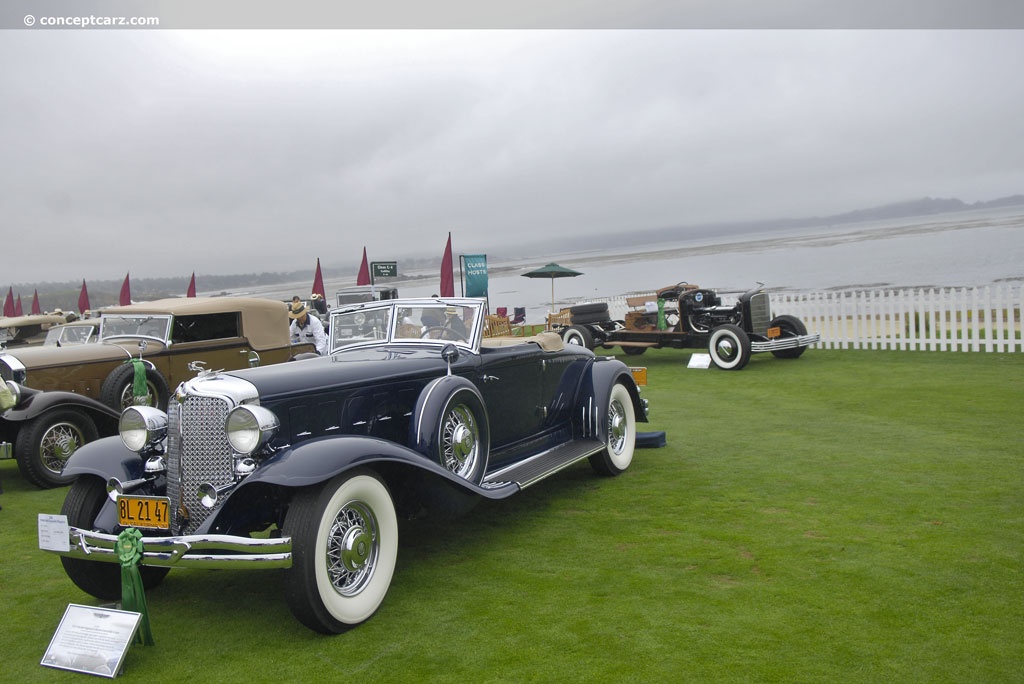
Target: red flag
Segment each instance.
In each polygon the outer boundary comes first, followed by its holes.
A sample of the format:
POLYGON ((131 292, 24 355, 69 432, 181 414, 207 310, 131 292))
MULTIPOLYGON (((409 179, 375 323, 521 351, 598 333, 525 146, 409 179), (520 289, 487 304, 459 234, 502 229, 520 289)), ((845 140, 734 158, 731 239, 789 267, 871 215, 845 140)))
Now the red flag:
POLYGON ((131 299, 129 273, 124 280, 120 291, 119 300, 119 305, 126 306, 131 304, 131 299))
POLYGON ((23 309, 20 294, 17 297, 15 307, 15 316, 23 316, 23 309))
POLYGON ((371 285, 366 249, 364 245, 361 265, 358 273, 356 286, 371 285))
POLYGON ((322 274, 320 262, 318 257, 314 280, 311 292, 313 294, 319 294, 326 302, 326 296, 322 274))
POLYGON ((80 314, 84 316, 85 312, 91 309, 88 292, 84 278, 82 285, 78 301, 78 306, 80 314))
POLYGON ((196 290, 195 273, 193 272, 190 282, 187 289, 186 297, 191 298, 196 298, 196 290))
POLYGON ((41 314, 41 310, 37 290, 35 290, 31 309, 31 314, 36 315, 41 314))
POLYGON ((454 283, 452 257, 451 237, 451 233, 449 232, 448 238, 441 265, 440 280, 440 297, 454 297, 454 283))
POLYGON ((3 316, 8 317, 14 317, 14 303, 13 288, 11 287, 5 299, 4 303, 3 312, 3 316))

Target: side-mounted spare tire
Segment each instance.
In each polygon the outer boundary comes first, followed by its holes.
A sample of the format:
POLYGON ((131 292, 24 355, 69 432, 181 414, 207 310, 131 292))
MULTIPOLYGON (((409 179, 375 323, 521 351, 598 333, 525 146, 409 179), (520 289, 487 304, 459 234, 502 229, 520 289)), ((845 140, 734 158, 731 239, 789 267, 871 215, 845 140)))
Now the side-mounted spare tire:
MULTIPOLYGON (((130 363, 124 363, 115 368, 102 383, 100 393, 100 401, 114 409, 120 411, 134 404, 133 388, 134 382, 134 365, 130 363)), ((147 363, 146 370, 146 388, 150 398, 147 405, 166 410, 169 396, 169 387, 167 381, 157 369, 147 363)))
POLYGON ((489 419, 482 397, 476 387, 467 379, 457 376, 444 376, 431 381, 421 393, 417 401, 410 427, 410 444, 418 451, 459 477, 474 484, 481 484, 487 466, 489 454, 489 419))

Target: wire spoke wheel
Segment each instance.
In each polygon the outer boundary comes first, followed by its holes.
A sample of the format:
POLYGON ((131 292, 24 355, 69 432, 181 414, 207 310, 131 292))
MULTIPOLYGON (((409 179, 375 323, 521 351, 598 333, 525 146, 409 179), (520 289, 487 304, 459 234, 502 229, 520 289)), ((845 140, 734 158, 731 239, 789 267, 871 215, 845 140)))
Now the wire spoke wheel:
POLYGON ((52 425, 43 435, 40 443, 39 452, 42 463, 49 471, 59 475, 71 454, 86 443, 86 438, 81 428, 71 422, 62 422, 52 425))
POLYGON ((476 417, 470 408, 464 404, 459 404, 452 407, 444 417, 441 427, 441 453, 442 465, 450 472, 464 478, 468 477, 474 472, 481 453, 480 429, 476 417))
POLYGON ((327 571, 331 583, 341 596, 352 596, 358 594, 366 585, 372 577, 379 554, 380 532, 377 520, 372 510, 363 502, 353 501, 348 503, 339 511, 330 531, 327 543, 327 571))

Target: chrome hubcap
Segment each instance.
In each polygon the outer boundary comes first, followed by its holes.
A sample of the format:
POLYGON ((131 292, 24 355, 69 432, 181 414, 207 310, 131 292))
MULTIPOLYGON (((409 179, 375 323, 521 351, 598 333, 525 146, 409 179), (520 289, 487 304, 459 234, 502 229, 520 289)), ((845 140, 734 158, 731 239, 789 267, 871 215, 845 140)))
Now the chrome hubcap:
POLYGON ((377 522, 371 510, 365 505, 358 502, 352 502, 342 508, 334 522, 327 543, 327 569, 330 580, 336 591, 343 596, 354 596, 364 589, 371 579, 379 552, 377 537, 377 522))

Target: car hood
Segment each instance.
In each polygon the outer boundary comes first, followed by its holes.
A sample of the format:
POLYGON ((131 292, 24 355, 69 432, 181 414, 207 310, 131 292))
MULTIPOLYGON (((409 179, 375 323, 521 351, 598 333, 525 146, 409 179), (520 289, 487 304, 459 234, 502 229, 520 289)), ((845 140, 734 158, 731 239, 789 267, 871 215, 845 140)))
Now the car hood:
MULTIPOLYGON (((254 385, 262 398, 288 394, 293 392, 314 393, 329 388, 385 384, 394 380, 438 376, 447 373, 447 365, 440 357, 440 349, 427 350, 408 347, 393 346, 339 352, 331 356, 297 361, 230 372, 229 375, 243 378, 254 385)), ((477 356, 463 352, 459 361, 453 365, 453 370, 473 363, 477 356)))
MULTIPOLYGON (((70 365, 79 365, 84 363, 122 359, 127 361, 129 354, 138 357, 138 343, 132 338, 123 338, 116 344, 95 344, 58 346, 39 346, 9 350, 4 353, 13 356, 28 369, 70 365)), ((143 353, 143 358, 163 351, 163 344, 147 339, 147 348, 143 353)))

